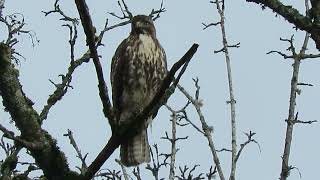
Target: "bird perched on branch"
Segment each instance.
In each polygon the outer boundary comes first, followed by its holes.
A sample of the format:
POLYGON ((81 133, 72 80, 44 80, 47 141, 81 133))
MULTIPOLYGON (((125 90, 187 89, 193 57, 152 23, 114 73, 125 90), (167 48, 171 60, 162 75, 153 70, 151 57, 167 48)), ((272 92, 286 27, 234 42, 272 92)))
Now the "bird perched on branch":
MULTIPOLYGON (((112 59, 111 75, 112 93, 113 105, 116 113, 116 117, 118 125, 121 126, 121 124, 131 122, 130 117, 139 113, 150 103, 160 87, 164 78, 167 73, 167 65, 165 52, 156 37, 156 30, 151 17, 143 15, 137 15, 132 18, 130 35, 119 45, 112 59)), ((147 128, 153 117, 151 117, 145 121, 144 128, 137 135, 125 140, 125 142, 121 144, 120 151, 121 162, 126 166, 135 166, 150 161, 150 153, 147 134, 147 128)))

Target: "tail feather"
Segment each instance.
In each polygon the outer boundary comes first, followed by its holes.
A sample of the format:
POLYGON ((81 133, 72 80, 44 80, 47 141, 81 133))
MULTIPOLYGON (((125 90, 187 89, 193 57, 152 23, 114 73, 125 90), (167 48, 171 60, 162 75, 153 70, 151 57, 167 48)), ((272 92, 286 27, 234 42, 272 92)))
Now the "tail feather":
POLYGON ((145 162, 150 162, 150 153, 148 139, 146 130, 142 131, 138 134, 130 139, 125 143, 121 145, 120 150, 120 154, 121 162, 126 166, 135 166, 145 162))

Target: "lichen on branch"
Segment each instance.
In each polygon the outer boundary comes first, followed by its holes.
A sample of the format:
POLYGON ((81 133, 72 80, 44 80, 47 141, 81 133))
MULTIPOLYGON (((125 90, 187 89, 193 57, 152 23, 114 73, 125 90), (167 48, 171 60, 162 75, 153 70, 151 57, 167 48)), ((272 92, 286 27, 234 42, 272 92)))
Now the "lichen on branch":
MULTIPOLYGON (((320 13, 313 13, 314 17, 308 17, 308 15, 305 16, 300 13, 297 9, 291 6, 287 5, 285 5, 278 0, 246 0, 247 2, 251 2, 262 5, 263 9, 267 7, 274 11, 276 13, 280 15, 295 26, 295 27, 299 29, 307 32, 311 34, 311 38, 315 41, 317 49, 320 50, 320 24, 318 21, 320 14, 320 13)), ((316 12, 320 11, 320 9, 319 5, 314 7, 313 8, 312 12, 316 12)))

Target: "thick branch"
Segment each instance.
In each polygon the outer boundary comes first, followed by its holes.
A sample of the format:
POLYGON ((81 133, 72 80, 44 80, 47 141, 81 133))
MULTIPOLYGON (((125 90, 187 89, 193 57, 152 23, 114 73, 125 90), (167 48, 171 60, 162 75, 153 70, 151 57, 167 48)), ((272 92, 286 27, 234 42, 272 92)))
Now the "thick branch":
POLYGON ((40 127, 38 123, 37 124, 38 115, 36 111, 32 108, 33 102, 27 98, 22 90, 21 85, 18 79, 19 71, 13 67, 15 66, 11 62, 11 51, 9 47, 1 42, 0 47, 0 89, 3 100, 4 105, 9 112, 13 119, 16 123, 17 127, 21 130, 22 136, 27 137, 33 137, 40 138, 40 133, 39 131, 40 127))
POLYGON ((41 143, 35 142, 30 142, 14 135, 14 132, 8 130, 3 126, 0 124, 0 131, 2 131, 4 135, 4 137, 5 137, 9 139, 14 140, 16 143, 21 145, 22 146, 27 148, 28 149, 38 149, 42 148, 41 143))
POLYGON ((25 140, 31 143, 35 143, 37 144, 36 148, 27 147, 31 154, 34 158, 36 162, 43 171, 45 175, 48 179, 63 179, 72 175, 75 175, 70 170, 67 163, 63 153, 59 149, 56 144, 55 140, 46 132, 40 128, 39 120, 39 116, 32 106, 32 102, 27 98, 22 90, 21 85, 18 78, 19 71, 15 68, 11 61, 10 48, 6 45, 0 42, 0 89, 3 100, 3 104, 6 109, 10 114, 13 120, 18 128, 21 132, 21 139, 25 140))
POLYGON ((105 82, 103 74, 102 67, 100 63, 99 58, 97 51, 95 39, 95 29, 93 26, 91 18, 89 12, 89 10, 84 0, 75 0, 77 7, 86 36, 87 40, 87 44, 89 47, 91 55, 92 60, 93 59, 99 84, 98 83, 99 90, 99 94, 103 105, 103 109, 104 115, 108 118, 110 122, 114 120, 114 116, 113 114, 112 107, 109 96, 108 95, 108 89, 105 82))
POLYGON ((283 17, 288 21, 293 24, 298 28, 311 34, 312 39, 315 41, 317 49, 320 50, 320 24, 315 21, 313 23, 312 19, 299 13, 299 11, 291 6, 287 6, 281 3, 280 1, 276 0, 245 0, 248 2, 253 2, 259 4, 260 4, 264 7, 267 7, 271 9, 275 12, 283 17))

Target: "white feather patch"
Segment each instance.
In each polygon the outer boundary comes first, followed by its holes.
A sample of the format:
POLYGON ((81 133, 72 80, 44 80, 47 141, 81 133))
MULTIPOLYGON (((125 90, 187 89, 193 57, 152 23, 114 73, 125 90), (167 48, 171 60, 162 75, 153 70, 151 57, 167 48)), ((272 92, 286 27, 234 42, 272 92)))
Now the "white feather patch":
POLYGON ((153 60, 154 59, 150 57, 153 57, 156 49, 156 46, 154 41, 151 36, 145 34, 141 34, 140 33, 139 38, 141 42, 138 49, 138 56, 143 57, 141 56, 146 56, 140 60, 144 60, 148 62, 149 62, 153 60))

